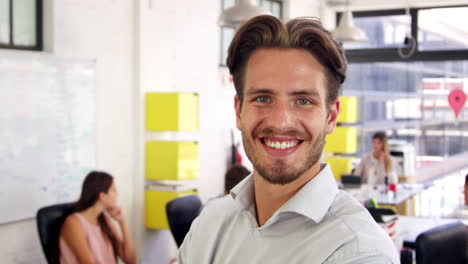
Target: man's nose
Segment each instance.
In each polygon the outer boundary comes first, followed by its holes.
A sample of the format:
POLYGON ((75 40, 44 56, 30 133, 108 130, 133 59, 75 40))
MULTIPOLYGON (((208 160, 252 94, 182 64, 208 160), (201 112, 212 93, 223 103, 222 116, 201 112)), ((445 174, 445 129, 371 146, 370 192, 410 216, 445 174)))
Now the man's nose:
POLYGON ((282 130, 285 130, 289 128, 292 128, 294 123, 295 117, 294 109, 292 109, 292 108, 288 102, 281 101, 277 101, 271 106, 271 110, 268 117, 268 125, 275 128, 282 130))

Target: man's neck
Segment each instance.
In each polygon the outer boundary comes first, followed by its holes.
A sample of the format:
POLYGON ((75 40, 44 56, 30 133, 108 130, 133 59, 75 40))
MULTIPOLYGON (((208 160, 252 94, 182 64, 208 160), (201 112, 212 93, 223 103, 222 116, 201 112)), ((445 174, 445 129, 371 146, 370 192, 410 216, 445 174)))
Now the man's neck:
POLYGON ((258 225, 263 226, 277 210, 293 196, 307 183, 319 173, 321 167, 319 161, 308 170, 292 182, 285 185, 273 184, 267 181, 255 170, 253 176, 256 208, 258 225))

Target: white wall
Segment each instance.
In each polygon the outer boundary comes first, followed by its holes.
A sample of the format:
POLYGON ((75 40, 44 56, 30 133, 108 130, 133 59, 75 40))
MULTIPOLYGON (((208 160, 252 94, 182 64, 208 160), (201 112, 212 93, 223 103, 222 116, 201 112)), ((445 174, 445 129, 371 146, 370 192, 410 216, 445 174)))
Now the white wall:
MULTIPOLYGON (((128 215, 130 212, 133 196, 133 179, 138 176, 135 172, 135 137, 136 133, 134 121, 135 111, 135 96, 133 84, 133 16, 134 2, 129 0, 121 1, 111 0, 63 0, 57 1, 45 0, 45 30, 46 50, 51 51, 58 56, 70 58, 77 58, 96 59, 97 129, 97 167, 114 175, 120 195, 120 201, 128 215)), ((45 263, 37 235, 36 224, 34 220, 28 220, 0 226, 0 258, 2 263, 45 263)))
MULTIPOLYGON (((140 73, 139 78, 141 93, 140 102, 143 106, 144 93, 149 91, 170 92, 199 92, 199 109, 200 127, 198 132, 192 133, 148 133, 143 130, 144 124, 140 124, 142 139, 139 146, 143 155, 144 140, 163 139, 194 139, 199 141, 200 176, 196 183, 203 199, 222 193, 223 179, 229 157, 230 135, 230 128, 235 126, 233 103, 234 90, 223 88, 219 85, 218 76, 218 60, 220 37, 219 28, 216 23, 220 8, 219 1, 201 1, 183 0, 176 3, 171 1, 153 0, 151 6, 144 0, 140 4, 139 43, 140 73)), ((142 260, 146 263, 168 263, 169 259, 176 256, 176 246, 169 231, 159 231, 139 230, 143 242, 142 260)), ((143 193, 139 193, 137 198, 139 207, 143 213, 143 193)), ((143 190, 144 182, 139 180, 139 190, 143 190)), ((143 214, 140 214, 139 221, 143 227, 143 214)), ((140 164, 140 176, 144 165, 140 164)))

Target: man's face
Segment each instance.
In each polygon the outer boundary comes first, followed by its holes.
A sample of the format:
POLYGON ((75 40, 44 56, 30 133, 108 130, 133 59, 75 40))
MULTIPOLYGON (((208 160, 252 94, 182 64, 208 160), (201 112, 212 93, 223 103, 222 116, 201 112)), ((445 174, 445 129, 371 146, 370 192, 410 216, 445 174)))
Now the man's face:
POLYGON ((286 184, 293 181, 312 167, 318 164, 324 145, 325 134, 329 134, 334 130, 339 109, 339 100, 330 105, 326 105, 326 80, 324 70, 320 63, 309 52, 299 49, 260 49, 252 54, 246 66, 244 89, 244 96, 242 107, 236 95, 235 104, 238 129, 242 132, 244 147, 247 155, 252 162, 256 171, 266 180, 274 184, 286 184))

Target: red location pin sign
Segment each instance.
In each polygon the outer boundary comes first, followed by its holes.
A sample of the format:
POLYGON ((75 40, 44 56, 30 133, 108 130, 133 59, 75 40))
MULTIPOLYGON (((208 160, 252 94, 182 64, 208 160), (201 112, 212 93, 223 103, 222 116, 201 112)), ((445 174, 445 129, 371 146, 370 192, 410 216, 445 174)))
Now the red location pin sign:
POLYGON ((466 101, 466 95, 463 91, 459 89, 454 89, 456 90, 453 90, 449 93, 448 98, 449 103, 455 114, 456 119, 457 119, 460 112, 462 108, 463 108, 466 101))

